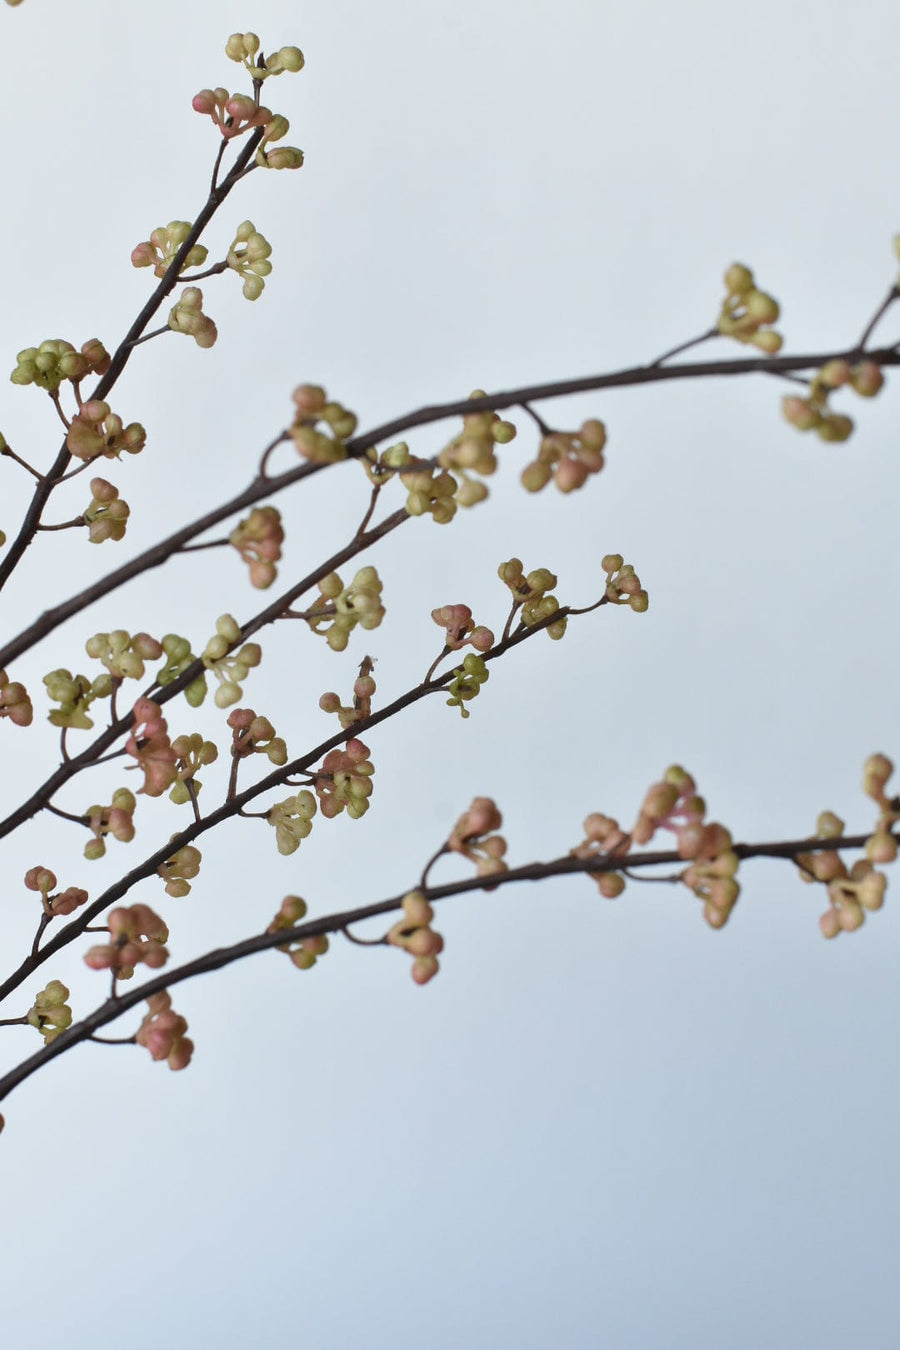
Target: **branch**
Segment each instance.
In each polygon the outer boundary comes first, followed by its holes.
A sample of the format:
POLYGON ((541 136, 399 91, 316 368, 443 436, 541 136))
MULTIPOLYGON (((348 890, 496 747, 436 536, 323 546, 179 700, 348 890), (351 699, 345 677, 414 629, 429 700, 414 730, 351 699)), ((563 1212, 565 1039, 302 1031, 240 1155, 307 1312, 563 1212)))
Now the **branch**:
MULTIPOLYGON (((403 894, 350 910, 332 914, 289 929, 255 935, 225 948, 218 948, 107 1000, 85 1019, 60 1033, 54 1040, 0 1078, 0 1101, 4 1100, 14 1088, 53 1059, 82 1042, 94 1038, 97 1031, 153 995, 199 975, 218 970, 254 954, 314 937, 342 931, 352 924, 402 909, 403 894)), ((430 905, 453 896, 527 881, 536 882, 564 876, 620 871, 625 860, 622 855, 584 859, 566 855, 549 861, 533 863, 486 877, 466 878, 422 891, 430 905)), ((737 844, 732 849, 742 859, 757 857, 792 858, 799 853, 864 848, 867 834, 835 838, 737 844)), ((676 865, 684 867, 687 862, 676 850, 646 852, 626 857, 629 870, 676 865)))

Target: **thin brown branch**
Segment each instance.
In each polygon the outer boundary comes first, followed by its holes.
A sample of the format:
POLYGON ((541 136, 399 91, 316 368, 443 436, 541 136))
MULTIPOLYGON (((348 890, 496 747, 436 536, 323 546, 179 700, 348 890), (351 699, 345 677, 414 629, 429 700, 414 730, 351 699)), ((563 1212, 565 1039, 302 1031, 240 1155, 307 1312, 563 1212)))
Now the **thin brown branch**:
MULTIPOLYGON (((231 946, 215 949, 166 973, 157 976, 106 1001, 84 1020, 69 1027, 41 1049, 0 1078, 0 1101, 7 1097, 14 1088, 55 1058, 96 1035, 98 1030, 145 1000, 180 983, 227 966, 252 955, 307 938, 346 931, 350 925, 402 909, 403 893, 374 903, 319 918, 288 929, 254 935, 231 946)), ((549 861, 533 863, 488 877, 467 878, 424 890, 425 898, 431 905, 457 895, 524 882, 537 882, 559 877, 620 870, 623 858, 614 856, 584 859, 566 855, 549 861)), ((797 853, 864 848, 868 835, 823 839, 801 839, 774 842, 738 844, 733 847, 740 858, 768 857, 792 859, 797 853)), ((686 861, 674 850, 641 853, 627 859, 630 870, 682 864, 686 861)))

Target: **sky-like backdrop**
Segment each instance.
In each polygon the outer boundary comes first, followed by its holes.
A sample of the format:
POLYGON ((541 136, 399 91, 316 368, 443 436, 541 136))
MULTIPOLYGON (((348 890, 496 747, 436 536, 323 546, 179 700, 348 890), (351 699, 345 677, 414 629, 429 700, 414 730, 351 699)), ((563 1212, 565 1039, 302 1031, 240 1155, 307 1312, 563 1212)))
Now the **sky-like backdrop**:
MULTIPOLYGON (((859 932, 826 944, 816 925, 827 898, 781 862, 742 868, 743 894, 726 929, 713 933, 685 887, 632 885, 613 903, 582 877, 448 900, 436 921, 447 942, 439 977, 417 989, 404 953, 340 943, 308 974, 271 952, 177 988, 197 1049, 188 1071, 174 1075, 140 1049, 80 1045, 10 1096, 0 1150, 2 1341, 14 1350, 304 1346, 311 1350, 679 1350, 897 1345, 899 923, 893 894, 859 932)), ((138 347, 115 391, 115 409, 148 427, 147 449, 106 471, 132 506, 127 539, 93 548, 74 530, 38 537, 1 602, 2 635, 247 484, 264 445, 290 421, 294 386, 320 382, 368 427, 426 403, 641 364, 716 322, 725 268, 740 259, 780 301, 786 353, 850 348, 898 272, 896 5, 716 0, 306 0, 27 1, 0 13, 4 82, 0 367, 45 338, 120 340, 153 282, 129 257, 153 227, 196 215, 205 198, 218 135, 190 106, 201 87, 243 87, 223 45, 234 30, 303 48, 307 66, 264 90, 307 158, 299 174, 251 173, 209 230, 212 259, 247 218, 272 242, 273 274, 253 305, 230 274, 203 283, 220 338, 209 352, 174 334, 138 347)), ((268 630, 243 703, 270 717, 296 754, 334 730, 316 700, 328 688, 346 693, 366 651, 385 699, 418 682, 440 645, 430 609, 461 602, 498 630, 507 608, 496 565, 513 555, 557 573, 561 601, 586 606, 601 593, 600 557, 621 551, 651 594, 646 615, 610 606, 499 661, 467 721, 433 697, 365 736, 377 769, 372 808, 362 821, 321 821, 296 855, 282 858, 259 820, 211 833, 191 896, 167 902, 154 878, 133 894, 166 913, 173 963, 263 929, 287 892, 305 896, 314 915, 403 892, 475 794, 498 800, 512 864, 567 852, 589 810, 632 822, 647 787, 674 761, 692 771, 714 817, 745 841, 805 836, 826 807, 863 832, 875 815, 859 784, 867 754, 897 755, 897 397, 892 373, 878 399, 834 398, 858 423, 849 442, 829 446, 781 418, 782 382, 765 375, 668 383, 541 404, 541 415, 564 430, 601 416, 609 431, 606 469, 579 494, 524 494, 517 476, 536 448, 535 426, 521 412, 487 502, 445 527, 413 520, 372 554, 385 584, 386 622, 335 655, 298 622, 268 630)), ((187 633, 199 648, 224 610, 246 619, 261 606, 235 554, 218 550, 178 558, 67 623, 12 669, 35 693, 35 726, 2 731, 2 813, 46 775, 57 751, 40 680, 49 669, 87 669, 84 639, 111 628, 187 633)), ((20 879, 37 862, 96 894, 185 821, 165 800, 140 805, 137 840, 87 864, 80 830, 43 813, 3 845, 3 975, 32 939, 36 901, 20 879)), ((287 542, 278 585, 303 575, 352 535, 369 497, 362 470, 345 464, 283 495, 287 542)), ((39 466, 56 455, 60 429, 49 399, 8 383, 0 399, 0 431, 39 466)), ((45 972, 69 983, 78 1016, 107 992, 76 952, 45 972)), ((60 793, 59 805, 77 813, 127 779, 115 761, 60 793)), ((25 473, 0 464, 0 526, 10 535, 31 491, 25 473)), ((222 716, 169 704, 172 731, 215 730, 222 716)), ((32 1028, 3 1029, 2 1067, 39 1048, 32 1028)), ((456 421, 410 435, 413 451, 432 455, 460 426, 456 421)), ((726 360, 747 350, 723 339, 700 352, 726 360)), ((58 509, 84 509, 82 476, 58 509)))

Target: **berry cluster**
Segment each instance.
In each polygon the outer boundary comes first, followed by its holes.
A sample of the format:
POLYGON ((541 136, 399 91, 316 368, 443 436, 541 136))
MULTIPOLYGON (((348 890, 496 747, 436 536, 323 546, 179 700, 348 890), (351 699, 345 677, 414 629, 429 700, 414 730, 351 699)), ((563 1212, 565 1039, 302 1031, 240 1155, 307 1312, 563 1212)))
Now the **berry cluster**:
POLYGON ((206 349, 211 348, 217 340, 217 329, 213 320, 203 313, 203 295, 199 287, 187 286, 171 310, 167 322, 170 329, 193 337, 199 347, 206 349))
POLYGON ((25 686, 19 682, 10 680, 6 671, 0 668, 0 718, 8 718, 14 725, 22 727, 30 725, 33 719, 33 706, 25 686))
POLYGON ((358 819, 367 812, 373 788, 372 779, 375 767, 369 758, 369 749, 357 738, 351 738, 343 751, 336 748, 327 753, 323 760, 321 769, 316 773, 314 786, 319 799, 322 815, 327 818, 333 818, 346 809, 351 819, 358 819))
POLYGON ((414 958, 411 973, 413 980, 419 985, 424 985, 438 973, 439 967, 438 957, 444 946, 443 936, 430 927, 434 914, 433 908, 419 889, 405 895, 402 904, 405 917, 392 926, 387 936, 387 942, 408 952, 414 958))
MULTIPOLYGON (((558 583, 556 576, 546 568, 539 568, 525 574, 521 560, 514 557, 498 566, 498 575, 513 595, 513 612, 520 612, 520 620, 524 627, 532 627, 558 612, 560 608, 558 599, 549 593, 558 583)), ((564 616, 557 621, 549 624, 546 630, 551 639, 559 640, 566 631, 567 621, 564 616)))
POLYGON ((109 943, 91 947, 84 958, 86 964, 93 970, 111 969, 117 978, 130 979, 137 964, 145 964, 152 969, 159 969, 166 963, 169 954, 165 945, 168 939, 168 928, 160 917, 146 904, 136 904, 129 907, 116 907, 108 914, 109 943))
POLYGON ((490 833, 499 829, 502 824, 502 815, 492 798, 479 797, 474 799, 468 810, 460 816, 447 840, 446 849, 461 854, 476 864, 478 876, 490 876, 507 870, 507 864, 503 861, 508 846, 502 835, 490 833))
POLYGON ((294 421, 289 430, 299 454, 316 463, 333 463, 345 458, 347 453, 345 442, 356 431, 357 417, 337 402, 328 400, 324 389, 320 386, 304 384, 295 389, 293 396, 296 412, 294 421), (323 423, 327 431, 316 429, 323 423))
MULTIPOLYGON (((140 242, 131 252, 131 262, 136 269, 152 265, 156 277, 162 279, 173 262, 178 251, 187 239, 193 226, 187 221, 172 221, 166 226, 157 227, 150 234, 149 240, 140 242)), ((207 247, 196 243, 190 249, 180 265, 179 274, 189 268, 203 266, 208 256, 207 247)))
POLYGON ((565 493, 581 488, 591 476, 600 472, 605 464, 603 452, 608 437, 603 421, 593 418, 585 420, 577 432, 549 432, 542 437, 537 458, 526 466, 521 473, 521 482, 528 492, 539 492, 553 479, 558 490, 565 493))
POLYGON ((83 514, 83 520, 89 526, 88 535, 89 541, 93 543, 101 543, 107 540, 119 541, 124 537, 130 512, 128 503, 119 498, 116 487, 103 478, 95 477, 90 482, 92 497, 90 504, 83 514))
MULTIPOLYGON (((329 945, 328 939, 324 934, 305 938, 297 942, 279 945, 277 949, 288 954, 292 962, 298 969, 307 970, 316 964, 317 958, 327 952, 329 945)), ((300 897, 289 895, 283 901, 279 911, 267 929, 267 933, 275 933, 294 928, 307 913, 307 903, 300 897)))
POLYGON ((194 1048, 193 1042, 185 1035, 188 1026, 187 1021, 172 1010, 169 991, 160 991, 147 999, 148 1009, 135 1036, 136 1042, 149 1050, 153 1061, 166 1060, 173 1071, 184 1069, 189 1064, 194 1048))
MULTIPOLYGON (((247 678, 250 670, 260 664, 262 652, 259 644, 252 642, 243 644, 238 651, 230 651, 241 638, 241 630, 233 616, 226 614, 219 617, 216 622, 216 633, 206 645, 201 658, 204 664, 215 676, 219 683, 214 699, 216 706, 222 709, 229 707, 240 699, 243 691, 240 682, 247 678)), ((161 674, 157 679, 164 684, 161 674)), ((163 644, 165 651, 165 638, 163 644)))
POLYGON ((202 855, 199 849, 192 845, 184 845, 173 853, 174 854, 157 868, 157 874, 166 882, 165 889, 167 894, 174 898, 181 898, 189 894, 191 887, 189 882, 199 874, 202 855))
POLYGON ((727 293, 722 305, 716 327, 723 336, 732 337, 743 343, 753 345, 766 354, 773 355, 781 349, 783 338, 769 326, 778 320, 780 312, 778 302, 770 295, 758 289, 755 285, 752 270, 736 262, 726 272, 724 278, 727 293))
POLYGON ((119 788, 113 794, 111 804, 107 806, 96 804, 89 807, 85 813, 88 826, 94 836, 85 846, 84 855, 88 860, 95 860, 105 856, 105 837, 110 834, 120 842, 129 842, 133 839, 135 832, 133 817, 136 806, 136 799, 133 793, 126 788, 119 788))
POLYGON ((862 397, 874 397, 882 387, 884 378, 879 367, 873 361, 865 360, 852 366, 847 360, 840 358, 829 362, 818 371, 809 384, 809 393, 805 399, 792 394, 782 399, 782 408, 785 418, 800 431, 814 430, 821 439, 827 442, 842 442, 848 439, 854 428, 853 420, 848 416, 832 412, 828 405, 829 396, 835 390, 848 385, 862 397))
POLYGON ((26 1015, 26 1022, 41 1032, 46 1045, 53 1040, 64 1030, 71 1025, 73 1018, 72 1010, 67 1001, 70 995, 68 988, 58 980, 52 980, 36 995, 33 1005, 26 1015))
POLYGON ((68 915, 88 900, 88 892, 80 888, 70 886, 64 891, 50 894, 58 884, 55 874, 49 869, 39 866, 34 866, 25 873, 24 883, 28 890, 40 892, 43 912, 47 917, 68 915))
POLYGON ((349 635, 357 625, 367 631, 378 628, 386 612, 381 600, 382 584, 375 567, 367 566, 357 571, 350 585, 345 586, 337 572, 331 572, 319 581, 318 586, 324 605, 312 609, 304 616, 313 632, 324 635, 330 648, 335 651, 345 651, 349 641, 349 635))
POLYGON ((376 691, 376 683, 371 674, 373 663, 371 657, 365 657, 360 667, 360 671, 354 683, 352 705, 348 706, 342 705, 338 693, 328 691, 319 698, 319 707, 323 712, 337 714, 342 728, 346 730, 369 717, 371 713, 371 701, 376 691))

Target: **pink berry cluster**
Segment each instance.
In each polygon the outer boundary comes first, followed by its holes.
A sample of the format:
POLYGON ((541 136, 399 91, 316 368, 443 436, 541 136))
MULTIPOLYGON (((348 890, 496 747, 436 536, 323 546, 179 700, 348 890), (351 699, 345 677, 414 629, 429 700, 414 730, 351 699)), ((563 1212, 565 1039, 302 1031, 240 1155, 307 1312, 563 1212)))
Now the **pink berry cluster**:
POLYGON ((582 487, 592 475, 598 474, 604 467, 604 450, 607 439, 606 425, 595 417, 584 421, 578 431, 568 432, 552 431, 542 437, 537 458, 522 469, 521 482, 528 492, 539 492, 553 479, 559 491, 569 493, 582 487))
POLYGON ((381 600, 382 583, 374 566, 366 566, 356 572, 351 583, 345 586, 338 572, 329 573, 317 583, 323 603, 311 609, 305 616, 312 631, 324 636, 330 648, 335 651, 346 650, 350 634, 357 625, 368 632, 380 626, 386 610, 381 600))
POLYGON ((773 355, 781 349, 783 338, 769 326, 778 320, 780 311, 778 303, 772 296, 756 288, 752 271, 741 263, 734 263, 725 273, 726 296, 722 304, 716 327, 720 334, 754 346, 766 354, 773 355))
MULTIPOLYGON (((601 813, 590 813, 583 822, 585 840, 571 850, 571 855, 585 860, 594 857, 607 859, 615 855, 627 853, 631 842, 630 836, 620 828, 618 821, 601 813)), ((625 889, 625 878, 619 873, 612 870, 587 874, 596 882, 601 894, 606 898, 612 899, 618 897, 625 889)))
POLYGON ((33 706, 25 686, 19 682, 10 680, 5 669, 0 669, 0 718, 7 718, 15 725, 21 727, 30 725, 33 719, 33 706))
POLYGON ((443 936, 430 927, 435 913, 421 890, 414 890, 405 896, 402 903, 404 917, 392 926, 387 936, 387 942, 406 951, 414 958, 411 973, 413 980, 419 985, 424 985, 438 973, 439 967, 438 957, 444 946, 443 936))
POLYGON ((847 385, 862 397, 874 397, 884 384, 884 377, 876 363, 866 359, 852 366, 846 359, 840 358, 829 362, 818 371, 809 384, 809 392, 806 398, 790 394, 782 399, 782 408, 785 418, 800 431, 815 430, 820 439, 829 442, 842 442, 848 439, 854 428, 853 420, 848 416, 831 411, 828 404, 830 393, 847 385))
POLYGON ((53 893, 58 884, 56 875, 49 869, 41 866, 34 866, 25 873, 24 884, 28 889, 40 893, 43 911, 48 917, 67 916, 88 900, 88 892, 81 888, 69 886, 65 891, 53 893))
POLYGON ((281 557, 281 545, 286 542, 278 506, 254 506, 250 514, 237 524, 228 537, 228 541, 237 551, 250 568, 250 585, 259 590, 267 590, 278 574, 278 569, 275 565, 281 557))
POLYGON ((162 715, 161 706, 153 700, 142 696, 135 704, 133 710, 134 724, 132 732, 125 744, 125 751, 134 758, 144 775, 144 782, 139 791, 149 796, 159 797, 172 786, 177 776, 177 754, 170 741, 167 721, 162 715))
POLYGON ((142 425, 135 422, 125 425, 120 417, 112 412, 108 403, 100 399, 91 399, 81 403, 78 413, 72 419, 67 433, 66 444, 71 454, 85 462, 89 462, 101 456, 118 459, 122 453, 137 454, 142 450, 146 442, 146 432, 142 425))
POLYGON ((314 784, 323 817, 333 818, 346 809, 350 818, 357 819, 366 813, 369 807, 369 799, 373 791, 372 776, 375 772, 368 747, 356 737, 347 741, 345 750, 333 749, 323 758, 321 770, 317 771, 314 784))
POLYGON ((283 766, 287 761, 288 756, 286 744, 283 738, 276 735, 274 727, 266 717, 257 715, 252 709, 243 708, 233 710, 226 721, 232 732, 231 754, 234 759, 242 759, 254 754, 264 754, 272 765, 283 766))
MULTIPOLYGON (((897 840, 891 829, 900 818, 900 800, 886 796, 885 786, 893 771, 893 765, 885 755, 875 754, 866 759, 863 774, 863 790, 879 805, 879 818, 872 836, 866 842, 866 858, 854 862, 849 870, 837 850, 825 850, 797 855, 796 860, 802 878, 809 882, 819 882, 827 885, 829 908, 819 918, 820 931, 827 939, 861 928, 867 911, 874 912, 883 906, 887 880, 885 874, 876 870, 875 865, 894 861, 897 856, 897 840)), ((818 816, 816 839, 839 839, 844 833, 844 822, 832 812, 826 810, 818 816)))
POLYGON ((289 429, 298 453, 315 463, 332 463, 346 458, 345 441, 354 434, 357 424, 357 417, 337 402, 328 400, 325 390, 320 386, 305 384, 297 387, 292 395, 296 411, 294 421, 289 429))
POLYGON ((343 729, 348 729, 357 723, 366 719, 371 715, 372 699, 376 691, 376 683, 371 673, 373 666, 372 658, 366 656, 360 666, 360 671, 353 685, 353 700, 351 705, 342 705, 338 694, 330 691, 323 694, 319 700, 319 707, 324 712, 337 715, 343 729))
POLYGON ((120 979, 132 978, 136 965, 144 964, 153 969, 160 969, 168 960, 167 942, 169 934, 165 923, 148 905, 140 903, 129 907, 117 907, 110 911, 107 921, 110 937, 110 943, 91 947, 84 958, 86 964, 93 970, 110 969, 120 979))
MULTIPOLYGON (((327 952, 330 944, 326 935, 316 935, 281 945, 276 949, 288 954, 292 962, 298 969, 307 970, 316 964, 317 958, 327 952)), ((278 912, 266 931, 273 934, 294 928, 305 916, 307 912, 306 902, 298 896, 289 895, 285 897, 278 912)))
POLYGON ((190 881, 196 878, 199 873, 202 857, 201 851, 192 845, 188 844, 178 849, 163 863, 157 869, 157 874, 166 882, 165 889, 167 894, 174 898, 182 898, 191 892, 190 881))
POLYGON ((26 1015, 26 1022, 41 1032, 45 1044, 48 1044, 72 1024, 73 1017, 72 1010, 67 1001, 70 995, 69 989, 58 980, 52 980, 36 996, 33 1004, 26 1015))
MULTIPOLYGON (((131 262, 135 268, 152 266, 156 277, 162 279, 172 264, 178 251, 186 241, 192 229, 191 223, 184 221, 170 221, 168 225, 158 227, 150 233, 149 239, 138 244, 131 253, 131 262)), ((181 265, 178 273, 183 273, 187 268, 203 266, 208 256, 208 249, 199 243, 191 247, 181 265)))
MULTIPOLYGON (((557 613, 560 608, 558 599, 549 593, 558 585, 557 577, 546 568, 537 568, 525 575, 521 560, 514 557, 498 566, 498 575, 512 594, 514 611, 518 613, 523 626, 531 627, 557 613)), ((549 624, 546 630, 551 639, 558 640, 566 633, 567 619, 563 616, 557 621, 549 624)))
POLYGON ((475 863, 478 876, 486 877, 507 871, 507 865, 503 860, 507 850, 507 843, 503 835, 491 833, 502 826, 502 816, 493 798, 477 797, 472 802, 468 810, 459 817, 446 843, 447 851, 457 852, 475 863))
POLYGON ((107 540, 120 541, 125 535, 130 509, 129 504, 119 497, 117 488, 105 479, 96 477, 91 480, 90 486, 92 495, 90 504, 83 514, 84 521, 88 526, 88 540, 93 543, 102 543, 107 540))
POLYGON ((704 799, 697 794, 695 780, 678 765, 668 768, 662 780, 651 786, 646 795, 637 821, 631 833, 633 842, 641 845, 649 842, 660 827, 675 832, 679 856, 691 862, 680 878, 703 903, 703 917, 712 928, 720 928, 727 922, 741 890, 735 878, 740 861, 732 848, 731 834, 722 824, 705 821, 706 807, 704 799))
POLYGON ((477 652, 485 653, 494 645, 494 633, 484 625, 475 625, 471 609, 463 604, 453 604, 439 607, 431 611, 432 620, 445 632, 445 651, 459 650, 470 643, 477 652))
MULTIPOLYGON (((464 414, 462 431, 438 454, 438 463, 444 470, 451 470, 460 480, 454 493, 457 505, 469 507, 486 498, 489 491, 484 484, 468 475, 475 473, 483 477, 492 475, 497 469, 496 446, 511 442, 516 437, 516 428, 514 424, 501 418, 495 411, 484 411, 464 414)), ((487 397, 484 390, 476 389, 469 396, 474 399, 487 397)))
POLYGON ((138 1044, 148 1049, 154 1062, 165 1060, 173 1071, 184 1069, 190 1062, 194 1048, 194 1042, 185 1035, 189 1025, 183 1017, 175 1013, 171 1006, 171 996, 165 990, 152 995, 147 1001, 148 1009, 135 1036, 138 1044))
POLYGON ((136 806, 136 799, 133 793, 125 787, 114 791, 110 805, 94 804, 87 809, 85 816, 89 827, 94 837, 85 845, 84 856, 89 860, 95 860, 104 856, 106 851, 105 841, 108 834, 120 842, 129 842, 134 838, 135 830, 133 817, 136 806))
POLYGON ((601 567, 607 575, 605 594, 607 601, 616 604, 627 604, 633 611, 641 613, 647 611, 649 604, 648 592, 641 587, 640 580, 631 564, 625 564, 621 554, 606 554, 601 561, 601 567))

